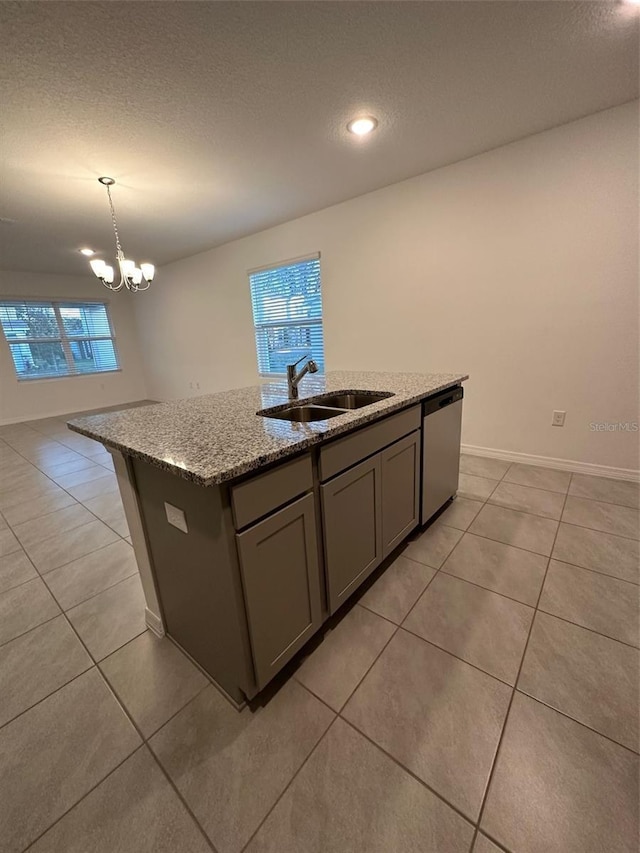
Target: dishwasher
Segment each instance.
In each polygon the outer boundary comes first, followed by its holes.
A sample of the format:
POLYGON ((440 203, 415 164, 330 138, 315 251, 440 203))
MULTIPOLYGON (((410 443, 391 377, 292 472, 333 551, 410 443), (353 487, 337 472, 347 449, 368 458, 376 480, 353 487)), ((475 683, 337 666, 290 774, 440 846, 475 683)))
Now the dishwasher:
POLYGON ((424 401, 422 414, 423 420, 421 524, 425 524, 449 499, 455 496, 458 488, 460 453, 463 388, 459 386, 454 388, 450 388, 424 401))

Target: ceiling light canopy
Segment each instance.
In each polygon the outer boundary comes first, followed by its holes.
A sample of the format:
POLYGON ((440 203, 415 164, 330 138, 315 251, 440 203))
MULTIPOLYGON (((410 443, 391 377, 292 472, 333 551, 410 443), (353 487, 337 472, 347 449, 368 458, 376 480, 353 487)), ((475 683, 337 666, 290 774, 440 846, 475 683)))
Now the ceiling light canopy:
POLYGON ((351 120, 347 125, 348 130, 355 135, 360 136, 364 136, 369 134, 377 127, 378 123, 377 119, 372 116, 363 116, 351 120))
POLYGON ((81 254, 87 257, 91 257, 95 254, 94 250, 91 249, 87 247, 86 247, 79 250, 81 254))
MULTIPOLYGON (((126 258, 121 246, 118 232, 115 211, 111 195, 111 188, 115 183, 115 179, 108 177, 101 177, 97 180, 106 187, 111 214, 116 246, 116 257, 120 274, 120 281, 114 285, 114 268, 101 259, 92 259, 90 263, 91 269, 105 287, 113 291, 118 291, 125 287, 132 292, 142 291, 148 289, 155 273, 155 266, 150 263, 142 263, 139 268, 134 261, 126 258)), ((82 249, 82 254, 93 255, 94 251, 82 249)))

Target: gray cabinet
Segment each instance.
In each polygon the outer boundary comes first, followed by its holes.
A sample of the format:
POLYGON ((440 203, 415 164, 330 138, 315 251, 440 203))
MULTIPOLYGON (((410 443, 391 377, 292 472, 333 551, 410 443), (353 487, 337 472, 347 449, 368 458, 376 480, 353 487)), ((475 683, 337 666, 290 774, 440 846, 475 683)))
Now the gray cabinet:
POLYGON ((420 453, 419 432, 414 432, 382 451, 380 455, 381 468, 382 519, 383 557, 387 556, 408 534, 418 524, 420 484, 420 453))
POLYGON ((420 432, 413 432, 321 486, 324 534, 325 568, 327 580, 329 610, 332 614, 418 523, 420 482, 420 432))
POLYGON ((380 453, 372 457, 321 486, 324 531, 325 563, 328 591, 329 609, 332 614, 380 563, 382 558, 382 514, 380 453))
POLYGON ((313 494, 308 494, 236 536, 252 653, 258 689, 262 688, 321 625, 320 579, 313 494))

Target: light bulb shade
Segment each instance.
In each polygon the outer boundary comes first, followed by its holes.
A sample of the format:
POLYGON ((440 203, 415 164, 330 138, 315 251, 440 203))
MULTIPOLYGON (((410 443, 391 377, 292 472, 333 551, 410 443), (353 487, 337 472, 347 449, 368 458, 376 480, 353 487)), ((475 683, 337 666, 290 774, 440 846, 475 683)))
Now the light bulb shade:
POLYGON ((132 279, 134 284, 139 285, 142 280, 142 271, 139 267, 134 267, 132 274, 132 279))
POLYGON ((125 277, 131 277, 135 268, 135 262, 132 260, 123 259, 119 261, 121 272, 125 277))
POLYGON ((102 278, 106 265, 104 260, 100 259, 94 259, 89 262, 92 270, 97 277, 102 278))
POLYGON ((114 279, 114 272, 113 267, 105 264, 102 275, 103 280, 108 283, 113 283, 114 279))
POLYGON ((155 268, 153 264, 149 263, 142 263, 140 266, 142 273, 144 277, 147 282, 151 282, 153 280, 155 272, 155 268))

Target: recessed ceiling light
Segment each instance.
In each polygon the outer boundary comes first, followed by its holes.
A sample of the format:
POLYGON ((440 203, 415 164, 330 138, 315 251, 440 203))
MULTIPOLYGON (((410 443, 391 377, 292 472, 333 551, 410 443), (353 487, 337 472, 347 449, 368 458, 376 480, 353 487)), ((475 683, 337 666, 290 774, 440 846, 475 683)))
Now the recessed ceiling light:
POLYGON ((358 136, 363 136, 369 134, 377 127, 378 123, 377 119, 372 116, 363 116, 365 117, 360 117, 349 122, 347 126, 348 131, 358 136))
POLYGON ((93 250, 89 248, 83 248, 79 250, 82 255, 89 257, 94 255, 95 254, 94 250, 93 250))

